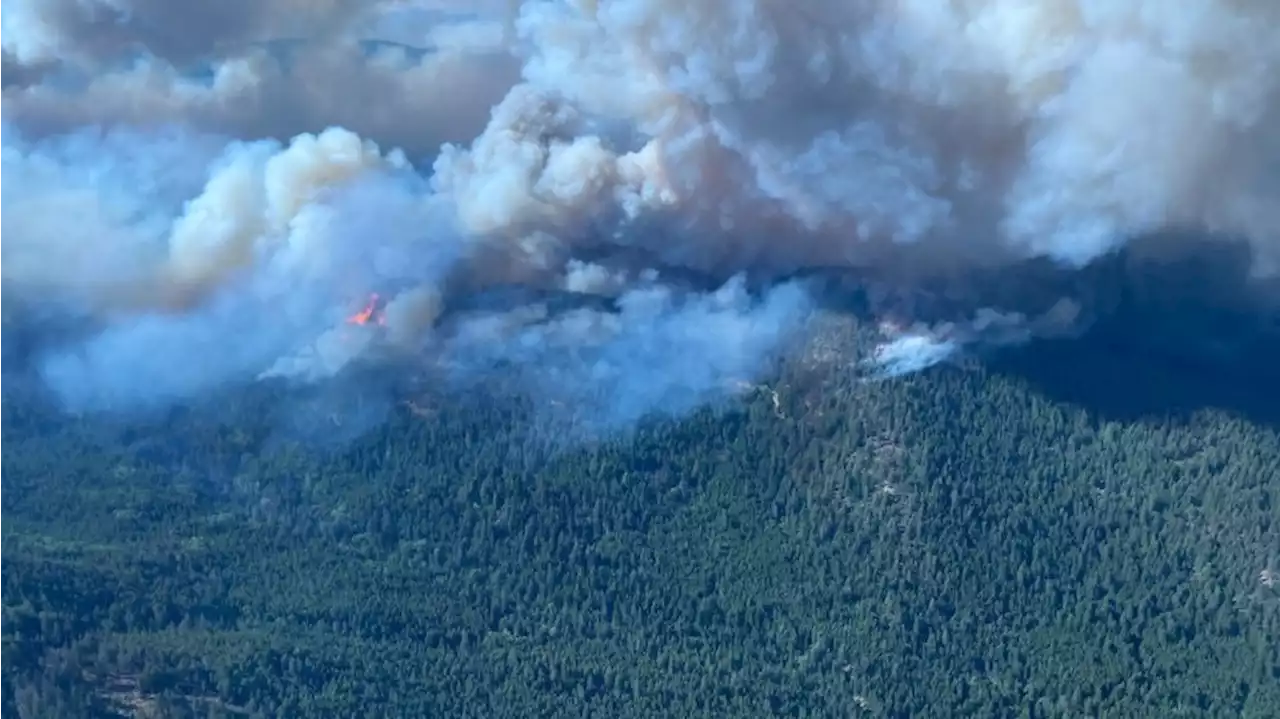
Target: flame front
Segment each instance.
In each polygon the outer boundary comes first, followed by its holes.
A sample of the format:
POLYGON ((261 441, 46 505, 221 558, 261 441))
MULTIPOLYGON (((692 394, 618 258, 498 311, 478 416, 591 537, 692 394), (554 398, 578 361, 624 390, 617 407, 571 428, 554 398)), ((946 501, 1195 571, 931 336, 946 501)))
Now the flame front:
POLYGON ((361 310, 347 318, 347 324, 363 325, 367 324, 371 321, 376 321, 377 324, 381 325, 385 323, 385 319, 379 310, 379 295, 376 293, 372 293, 365 305, 361 310))

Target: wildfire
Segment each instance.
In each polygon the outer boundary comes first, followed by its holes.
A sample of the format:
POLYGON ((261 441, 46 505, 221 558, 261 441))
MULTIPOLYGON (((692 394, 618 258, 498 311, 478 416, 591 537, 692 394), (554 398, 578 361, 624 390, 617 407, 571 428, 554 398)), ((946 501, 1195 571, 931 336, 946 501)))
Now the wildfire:
POLYGON ((371 322, 381 325, 385 325, 385 317, 381 311, 380 302, 380 296, 376 293, 372 293, 364 306, 361 310, 350 316, 346 320, 348 324, 361 325, 365 325, 371 322))

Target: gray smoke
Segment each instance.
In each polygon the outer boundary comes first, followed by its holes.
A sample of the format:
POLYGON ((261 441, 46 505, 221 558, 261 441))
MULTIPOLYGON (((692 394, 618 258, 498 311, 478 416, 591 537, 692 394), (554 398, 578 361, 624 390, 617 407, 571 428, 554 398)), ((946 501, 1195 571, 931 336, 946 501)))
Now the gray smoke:
MULTIPOLYGON (((800 345, 816 301, 804 282, 781 280, 812 268, 867 275, 873 314, 886 317, 887 344, 877 354, 881 373, 913 372, 968 346, 1004 345, 1080 329, 1089 298, 1042 286, 1022 268, 1051 264, 1061 276, 1087 272, 1138 236, 1184 230, 1247 241, 1255 276, 1272 276, 1280 256, 1280 132, 1280 6, 1265 0, 1095 2, 1091 0, 958 0, 952 2, 583 0, 476 3, 389 2, 34 0, 4 5, 3 274, 6 296, 90 318, 95 334, 45 357, 44 376, 73 407, 113 408, 182 401, 255 376, 322 381, 354 363, 391 359, 433 365, 449 377, 513 370, 542 401, 570 406, 607 427, 625 426, 654 411, 680 413, 724 398, 800 345), (965 311, 948 319, 927 318, 912 299, 939 277, 965 311), (990 276, 1036 297, 1026 306, 984 307, 979 299, 990 276), (486 301, 512 286, 522 290, 501 303, 486 301)), ((1156 257, 1181 250, 1156 241, 1143 251, 1156 257)))

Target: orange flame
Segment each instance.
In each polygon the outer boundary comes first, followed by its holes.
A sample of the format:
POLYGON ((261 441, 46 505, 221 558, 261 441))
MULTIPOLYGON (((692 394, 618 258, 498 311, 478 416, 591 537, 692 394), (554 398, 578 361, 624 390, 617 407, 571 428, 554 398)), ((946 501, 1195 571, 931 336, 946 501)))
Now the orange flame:
POLYGON ((379 325, 385 324, 385 318, 379 310, 379 295, 376 293, 372 293, 365 305, 361 310, 347 318, 347 324, 364 325, 374 320, 379 325))

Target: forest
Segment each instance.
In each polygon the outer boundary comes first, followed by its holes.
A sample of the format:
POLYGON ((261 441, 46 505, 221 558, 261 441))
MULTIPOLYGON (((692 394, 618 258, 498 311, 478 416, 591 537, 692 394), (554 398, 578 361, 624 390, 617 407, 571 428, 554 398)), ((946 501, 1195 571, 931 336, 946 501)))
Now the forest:
POLYGON ((1039 345, 883 382, 863 382, 833 369, 789 364, 741 399, 680 418, 653 419, 626 435, 549 449, 532 434, 537 409, 513 397, 423 395, 395 405, 382 424, 354 438, 322 445, 296 440, 273 424, 274 389, 259 385, 222 397, 218 408, 189 407, 143 418, 62 415, 35 391, 6 379, 3 411, 3 706, 4 715, 23 717, 1134 717, 1275 717, 1280 703, 1280 433, 1274 401, 1199 366, 1165 362, 1102 341, 1039 345))

